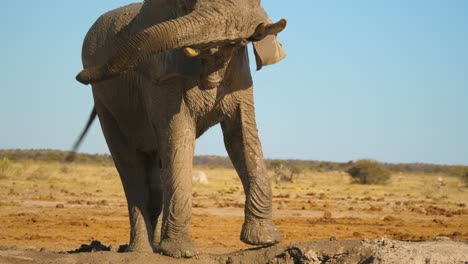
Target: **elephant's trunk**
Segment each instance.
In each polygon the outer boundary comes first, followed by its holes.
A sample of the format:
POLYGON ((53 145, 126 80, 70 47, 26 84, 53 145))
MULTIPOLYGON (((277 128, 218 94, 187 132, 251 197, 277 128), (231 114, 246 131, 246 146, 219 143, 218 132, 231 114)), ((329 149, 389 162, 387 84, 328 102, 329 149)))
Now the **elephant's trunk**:
POLYGON ((227 12, 222 9, 206 8, 199 8, 189 14, 182 17, 157 24, 133 35, 121 46, 113 57, 105 64, 92 67, 85 69, 77 75, 77 80, 85 84, 93 83, 108 79, 125 72, 134 67, 140 62, 152 54, 162 52, 166 50, 180 48, 200 44, 204 44, 222 41, 233 41, 251 36, 260 22, 254 15, 243 16, 242 26, 238 18, 231 12, 227 12))

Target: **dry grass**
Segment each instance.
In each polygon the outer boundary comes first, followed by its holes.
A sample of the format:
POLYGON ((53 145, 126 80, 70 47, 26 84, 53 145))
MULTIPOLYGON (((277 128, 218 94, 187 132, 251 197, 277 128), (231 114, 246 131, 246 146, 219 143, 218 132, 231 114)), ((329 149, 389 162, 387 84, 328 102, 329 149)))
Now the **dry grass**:
MULTIPOLYGON (((286 182, 275 184, 272 177, 272 186, 274 195, 281 195, 287 193, 297 196, 307 196, 324 195, 332 197, 387 197, 393 200, 403 200, 409 197, 427 199, 431 199, 435 201, 461 201, 468 202, 468 194, 458 178, 443 175, 401 174, 393 175, 388 185, 366 185, 352 184, 350 176, 343 172, 306 172, 303 177, 299 177, 294 183, 286 182)), ((5 195, 16 186, 26 187, 21 195, 27 196, 32 194, 45 195, 52 189, 58 190, 65 194, 73 193, 77 195, 84 193, 104 194, 123 198, 123 191, 117 171, 113 166, 95 165, 79 165, 75 164, 25 161, 26 162, 12 162, 0 181, 0 194, 5 195)), ((225 194, 229 194, 231 199, 235 198, 242 202, 244 198, 242 186, 235 170, 222 168, 195 167, 195 171, 203 171, 208 175, 209 185, 194 184, 193 189, 195 196, 207 197, 211 200, 218 200, 225 194)), ((273 175, 273 171, 268 174, 273 175)))
MULTIPOLYGON (((468 194, 459 179, 443 175, 395 174, 387 185, 364 185, 352 184, 350 176, 342 172, 325 172, 315 173, 307 172, 293 183, 275 184, 272 176, 274 217, 286 243, 308 240, 328 239, 331 235, 339 239, 356 239, 386 236, 398 239, 425 239, 432 236, 445 235, 457 239, 468 239, 468 212, 465 206, 468 201, 468 194)), ((94 238, 108 244, 123 244, 128 242, 128 223, 126 203, 120 180, 115 168, 109 165, 83 165, 59 163, 22 161, 9 164, 0 180, 0 227, 0 245, 17 245, 23 247, 36 247, 45 246, 55 249, 71 249, 94 238)), ((203 171, 208 175, 209 185, 194 184, 193 189, 194 214, 192 227, 194 240, 203 247, 240 248, 245 247, 238 239, 243 219, 244 194, 240 180, 233 169, 198 167, 194 169, 203 171)))
MULTIPOLYGON (((306 172, 303 177, 299 177, 294 183, 286 182, 277 185, 271 176, 271 183, 275 193, 290 192, 300 195, 305 195, 309 193, 324 193, 336 196, 372 196, 376 197, 389 196, 405 198, 409 196, 416 197, 430 197, 436 199, 446 199, 463 201, 468 201, 468 195, 461 182, 458 178, 442 175, 406 174, 401 173, 393 176, 388 185, 363 185, 351 183, 351 178, 347 173, 341 172, 306 172), (439 181, 439 177, 443 179, 443 184, 439 181)), ((198 184, 194 185, 194 191, 203 194, 213 194, 219 192, 227 192, 233 188, 242 190, 242 185, 235 171, 230 169, 216 169, 199 167, 194 169, 204 171, 208 176, 210 184, 206 185, 198 184)), ((273 171, 268 174, 273 176, 273 171)))

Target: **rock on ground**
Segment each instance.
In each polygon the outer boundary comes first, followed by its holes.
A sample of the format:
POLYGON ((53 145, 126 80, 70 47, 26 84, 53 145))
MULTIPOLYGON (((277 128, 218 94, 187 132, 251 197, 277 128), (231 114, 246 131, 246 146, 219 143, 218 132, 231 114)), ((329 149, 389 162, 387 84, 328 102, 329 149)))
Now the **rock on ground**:
POLYGON ((192 176, 192 181, 193 183, 197 183, 204 184, 204 185, 208 184, 208 178, 205 172, 201 171, 196 171, 192 176))

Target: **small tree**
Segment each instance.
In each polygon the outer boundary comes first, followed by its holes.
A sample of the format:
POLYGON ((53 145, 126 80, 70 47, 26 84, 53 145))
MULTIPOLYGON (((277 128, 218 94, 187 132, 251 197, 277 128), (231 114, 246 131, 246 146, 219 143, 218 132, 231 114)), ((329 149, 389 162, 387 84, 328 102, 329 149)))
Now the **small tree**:
POLYGON ((269 168, 273 170, 275 174, 275 181, 277 184, 283 181, 292 182, 292 184, 295 180, 295 177, 300 175, 300 174, 304 173, 305 169, 302 165, 295 163, 289 164, 289 165, 280 160, 274 160, 269 163, 269 168))
POLYGON ((278 160, 275 160, 270 162, 270 168, 274 171, 275 175, 275 183, 280 183, 282 178, 284 178, 284 171, 283 173, 284 167, 285 167, 283 162, 278 160))
POLYGON ((269 166, 272 170, 276 172, 278 170, 280 170, 284 167, 284 163, 282 161, 278 160, 272 160, 269 165, 269 166))
POLYGON ((298 176, 304 173, 305 169, 304 167, 298 164, 294 163, 289 168, 290 172, 290 176, 289 181, 294 182, 295 180, 294 176, 296 175, 298 176))
POLYGON ((386 184, 390 178, 391 175, 389 170, 384 167, 383 165, 376 161, 370 160, 359 160, 353 163, 352 163, 350 168, 348 168, 347 173, 351 175, 353 183, 366 184, 386 184))

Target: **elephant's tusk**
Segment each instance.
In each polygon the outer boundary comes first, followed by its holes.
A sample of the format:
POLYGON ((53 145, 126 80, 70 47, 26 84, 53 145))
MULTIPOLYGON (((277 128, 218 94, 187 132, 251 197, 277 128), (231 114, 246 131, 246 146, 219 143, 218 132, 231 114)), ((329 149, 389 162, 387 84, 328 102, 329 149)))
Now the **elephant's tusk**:
POLYGON ((287 20, 284 18, 281 19, 281 20, 275 23, 266 25, 265 28, 265 34, 268 35, 275 35, 281 32, 286 28, 287 24, 287 20))
POLYGON ((257 41, 261 40, 267 36, 270 35, 275 35, 283 31, 287 25, 287 20, 283 17, 281 20, 275 23, 262 23, 258 25, 256 29, 254 34, 247 40, 253 41, 257 41))
POLYGON ((184 50, 185 55, 189 58, 193 58, 199 56, 201 52, 200 50, 189 47, 185 47, 184 50))

